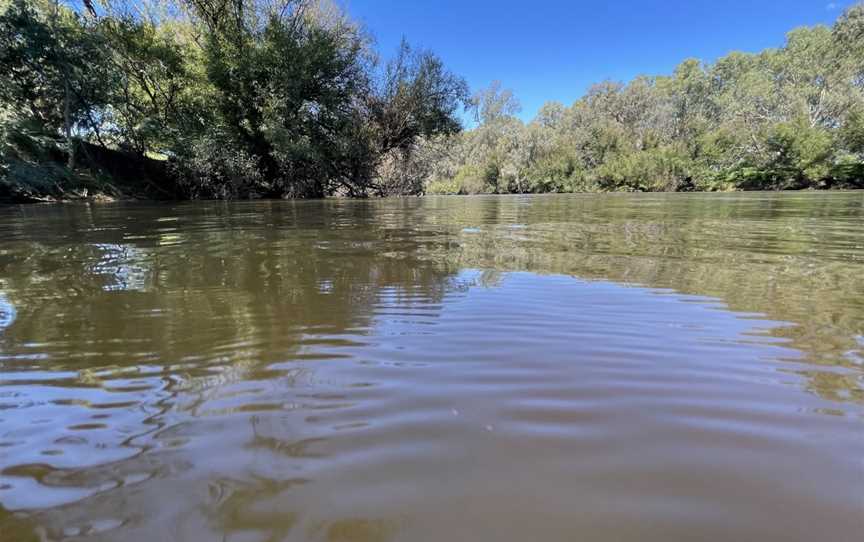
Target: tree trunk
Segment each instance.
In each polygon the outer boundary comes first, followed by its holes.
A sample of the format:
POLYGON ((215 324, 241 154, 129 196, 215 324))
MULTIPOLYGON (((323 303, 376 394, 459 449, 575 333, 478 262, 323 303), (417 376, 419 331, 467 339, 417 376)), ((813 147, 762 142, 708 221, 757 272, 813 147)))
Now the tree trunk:
POLYGON ((64 102, 64 124, 65 134, 68 150, 68 166, 70 169, 74 169, 76 162, 76 149, 77 145, 73 142, 71 132, 71 116, 70 93, 70 86, 68 73, 68 65, 64 69, 64 89, 65 93, 64 102))

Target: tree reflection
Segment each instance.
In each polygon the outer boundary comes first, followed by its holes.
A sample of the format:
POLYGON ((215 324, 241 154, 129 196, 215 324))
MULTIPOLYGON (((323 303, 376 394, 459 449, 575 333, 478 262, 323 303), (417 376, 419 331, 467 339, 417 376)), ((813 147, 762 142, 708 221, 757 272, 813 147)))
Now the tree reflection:
MULTIPOLYGON (((69 206, 25 210, 4 217, 3 227, 13 233, 0 258, 8 301, 0 300, 0 327, 7 327, 2 339, 5 358, 38 351, 49 358, 31 364, 32 369, 87 370, 153 365, 187 367, 190 375, 211 375, 213 367, 263 367, 315 349, 335 354, 343 337, 356 342, 374 331, 376 304, 398 301, 398 295, 434 305, 454 286, 459 269, 474 268, 489 272, 525 271, 562 274, 663 288, 722 299, 733 311, 763 314, 773 320, 795 324, 772 331, 806 354, 810 362, 852 370, 860 369, 864 328, 864 257, 860 228, 864 197, 853 193, 813 197, 764 195, 648 197, 621 196, 396 200, 385 202, 275 202, 232 204, 69 206)), ((852 397, 861 394, 856 375, 834 380, 852 397)))
POLYGON ((864 239, 859 226, 864 215, 864 196, 853 193, 814 198, 799 195, 715 197, 619 197, 477 198, 457 206, 464 211, 452 220, 453 242, 444 250, 432 249, 427 258, 444 260, 452 267, 559 274, 659 288, 721 299, 732 311, 762 315, 772 320, 793 324, 772 329, 771 333, 805 354, 808 362, 824 366, 827 372, 799 371, 809 380, 808 389, 831 400, 864 400, 861 366, 864 349, 864 239), (465 233, 463 227, 479 225, 475 232, 465 233), (831 374, 832 370, 847 371, 842 374, 831 374), (515 230, 513 224, 527 225, 515 230))

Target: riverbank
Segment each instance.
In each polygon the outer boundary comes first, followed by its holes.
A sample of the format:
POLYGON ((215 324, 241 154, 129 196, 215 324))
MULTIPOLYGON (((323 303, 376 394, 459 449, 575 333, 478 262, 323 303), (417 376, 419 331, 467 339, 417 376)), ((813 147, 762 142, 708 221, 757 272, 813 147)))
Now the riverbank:
MULTIPOLYGON (((74 170, 70 170, 61 163, 46 165, 26 164, 26 180, 15 182, 0 178, 0 204, 26 204, 83 202, 144 201, 194 201, 220 199, 253 200, 266 199, 317 199, 275 197, 258 194, 252 194, 239 198, 217 198, 195 197, 187 191, 181 178, 171 172, 170 164, 166 161, 160 161, 101 148, 100 153, 109 160, 86 162, 74 170)), ((438 196, 442 195, 463 196, 531 194, 583 194, 649 192, 658 193, 761 192, 864 190, 864 176, 839 181, 829 180, 816 185, 810 184, 779 189, 768 189, 761 187, 746 188, 729 186, 710 190, 697 189, 692 185, 686 185, 677 190, 656 191, 613 189, 578 190, 563 192, 471 192, 459 189, 451 191, 430 190, 414 194, 395 194, 386 197, 438 196)), ((333 195, 337 198, 351 197, 346 195, 333 195)))
POLYGON ((182 191, 182 184, 167 160, 158 160, 134 153, 111 149, 86 142, 78 142, 72 160, 60 145, 46 145, 27 154, 20 153, 7 155, 0 165, 0 203, 44 203, 89 200, 93 201, 134 200, 176 200, 191 199, 182 191))

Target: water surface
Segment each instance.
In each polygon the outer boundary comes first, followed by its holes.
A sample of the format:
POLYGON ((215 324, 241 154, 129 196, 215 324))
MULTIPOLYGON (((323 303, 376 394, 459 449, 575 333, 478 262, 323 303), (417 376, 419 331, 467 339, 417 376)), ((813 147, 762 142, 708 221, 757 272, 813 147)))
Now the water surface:
POLYGON ((836 193, 491 197, 350 201, 63 205, 0 208, 0 540, 491 541, 860 540, 864 519, 864 192, 836 193))

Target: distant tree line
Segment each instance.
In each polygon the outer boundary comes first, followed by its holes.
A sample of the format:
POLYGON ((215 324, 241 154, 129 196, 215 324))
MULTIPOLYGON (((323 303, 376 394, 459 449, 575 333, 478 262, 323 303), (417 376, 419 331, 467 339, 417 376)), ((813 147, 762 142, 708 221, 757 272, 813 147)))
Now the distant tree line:
POLYGON ((709 65, 693 59, 682 62, 671 76, 639 77, 626 84, 605 82, 592 86, 586 95, 570 106, 548 102, 531 122, 524 123, 514 116, 520 109, 514 97, 497 84, 475 95, 478 127, 453 137, 431 142, 428 152, 437 158, 426 185, 431 193, 500 193, 597 191, 655 191, 864 187, 864 4, 849 8, 832 26, 799 27, 788 34, 785 46, 753 54, 734 52, 709 65))
POLYGON ((639 77, 626 84, 604 81, 570 106, 549 102, 528 124, 518 119, 519 101, 498 83, 471 96, 464 80, 450 72, 435 54, 403 43, 388 62, 382 61, 369 35, 334 4, 319 0, 0 0, 0 199, 64 198, 96 193, 171 198, 225 198, 358 196, 435 193, 517 193, 626 190, 647 191, 864 187, 864 4, 849 8, 833 26, 793 29, 783 47, 755 54, 733 53, 710 64, 688 59, 671 76, 639 77), (475 127, 462 130, 461 110, 474 111, 475 127))
POLYGON ((460 130, 459 111, 469 97, 465 82, 448 71, 436 55, 403 43, 390 62, 381 63, 369 37, 332 3, 306 0, 91 0, 64 3, 56 0, 0 0, 0 182, 10 191, 59 194, 85 186, 117 183, 118 171, 134 186, 136 176, 154 177, 154 187, 168 196, 196 198, 366 196, 412 191, 399 180, 379 174, 386 164, 409 154, 419 139, 447 136, 460 130))

